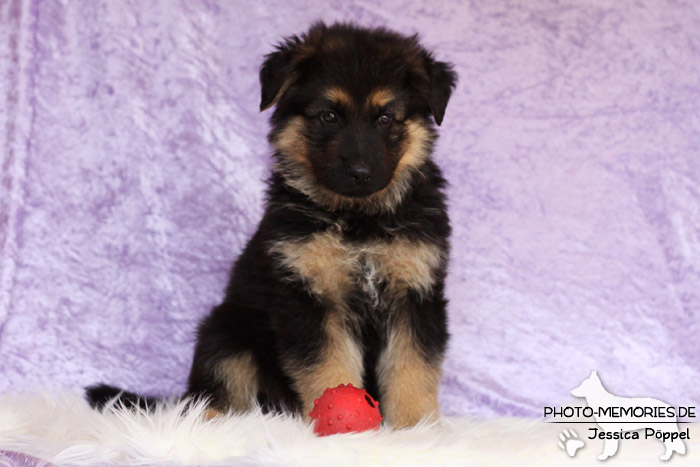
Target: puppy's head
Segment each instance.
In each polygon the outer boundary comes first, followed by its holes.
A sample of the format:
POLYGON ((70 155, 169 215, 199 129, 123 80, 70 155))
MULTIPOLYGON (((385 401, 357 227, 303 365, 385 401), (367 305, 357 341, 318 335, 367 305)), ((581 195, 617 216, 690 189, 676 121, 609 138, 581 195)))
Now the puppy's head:
POLYGON ((456 75, 449 64, 434 60, 431 54, 418 44, 416 37, 407 37, 382 29, 365 29, 343 24, 327 26, 319 22, 303 36, 289 38, 267 57, 260 71, 262 92, 261 111, 275 105, 270 140, 275 148, 278 168, 287 182, 319 203, 332 208, 355 206, 376 209, 393 209, 410 185, 412 173, 419 171, 429 154, 435 137, 431 118, 439 125, 442 121, 447 103, 456 81, 456 75))

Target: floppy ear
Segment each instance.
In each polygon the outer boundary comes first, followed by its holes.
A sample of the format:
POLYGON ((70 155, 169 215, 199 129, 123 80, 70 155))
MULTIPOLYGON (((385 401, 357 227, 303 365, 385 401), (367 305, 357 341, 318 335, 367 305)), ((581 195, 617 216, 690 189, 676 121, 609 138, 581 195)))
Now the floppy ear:
POLYGON ((276 51, 266 55, 265 60, 260 70, 259 76, 261 87, 261 94, 260 111, 264 111, 277 103, 289 87, 296 80, 297 75, 294 69, 294 51, 300 45, 300 40, 296 37, 292 37, 282 44, 278 46, 276 51))
POLYGON ((435 121, 438 126, 442 123, 446 107, 452 92, 456 85, 457 81, 457 74, 450 63, 435 61, 428 53, 425 58, 425 65, 428 81, 427 86, 422 91, 423 96, 427 103, 430 109, 435 121))

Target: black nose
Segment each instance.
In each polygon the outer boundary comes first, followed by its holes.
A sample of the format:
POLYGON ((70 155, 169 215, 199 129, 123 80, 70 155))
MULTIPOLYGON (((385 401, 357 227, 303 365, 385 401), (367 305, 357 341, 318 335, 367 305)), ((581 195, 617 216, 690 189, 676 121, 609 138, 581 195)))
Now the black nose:
POLYGON ((372 176, 372 172, 369 166, 365 164, 359 163, 350 167, 347 171, 348 175, 355 181, 366 182, 371 180, 372 176))

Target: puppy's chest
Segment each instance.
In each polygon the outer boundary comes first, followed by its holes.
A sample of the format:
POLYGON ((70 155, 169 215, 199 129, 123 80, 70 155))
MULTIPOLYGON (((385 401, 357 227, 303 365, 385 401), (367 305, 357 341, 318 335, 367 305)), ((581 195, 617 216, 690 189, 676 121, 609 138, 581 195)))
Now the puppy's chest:
POLYGON ((427 294, 433 287, 438 269, 442 266, 445 259, 442 251, 437 245, 398 237, 388 240, 377 240, 362 242, 350 242, 343 239, 341 232, 327 231, 299 240, 276 242, 271 249, 279 264, 295 278, 301 279, 312 294, 343 304, 350 293, 363 296, 368 302, 377 307, 388 300, 396 299, 411 289, 421 294, 427 294))

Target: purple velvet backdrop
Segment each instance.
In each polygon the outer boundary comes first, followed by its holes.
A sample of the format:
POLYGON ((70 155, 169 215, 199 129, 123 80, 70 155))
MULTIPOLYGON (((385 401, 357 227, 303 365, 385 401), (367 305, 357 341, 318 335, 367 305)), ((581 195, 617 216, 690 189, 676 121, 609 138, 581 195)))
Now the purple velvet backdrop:
POLYGON ((174 394, 184 390, 196 322, 221 298, 229 267, 258 222, 270 151, 265 139, 268 114, 258 113, 260 59, 283 36, 304 31, 313 20, 352 20, 364 25, 387 25, 405 33, 419 32, 438 57, 455 63, 461 81, 447 110, 435 158, 448 175, 454 233, 448 288, 452 336, 441 396, 446 414, 540 415, 542 406, 568 402, 570 390, 596 367, 612 392, 654 396, 675 404, 700 405, 700 104, 700 2, 651 0, 434 2, 426 0, 368 2, 263 0, 259 2, 157 1, 152 2, 0 0, 0 359, 0 392, 41 388, 73 388, 104 381, 145 393, 174 394))

